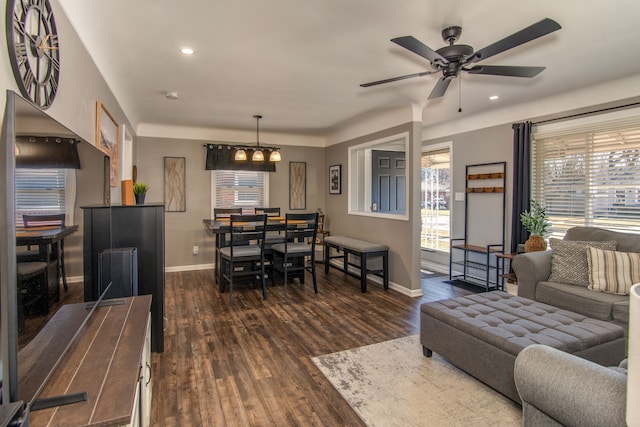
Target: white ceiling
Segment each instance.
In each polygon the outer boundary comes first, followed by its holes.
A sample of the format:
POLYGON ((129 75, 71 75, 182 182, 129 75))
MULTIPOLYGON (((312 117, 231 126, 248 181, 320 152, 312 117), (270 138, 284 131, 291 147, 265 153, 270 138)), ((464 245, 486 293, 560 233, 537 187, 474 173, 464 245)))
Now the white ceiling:
MULTIPOLYGON (((425 124, 441 123, 496 108, 500 108, 623 77, 640 74, 640 29, 640 4, 635 0, 547 0, 525 1, 501 0, 274 0, 265 1, 227 0, 111 0, 105 1, 59 0, 134 127, 142 123, 235 129, 255 129, 254 113, 263 115, 260 130, 309 134, 325 134, 344 122, 376 110, 413 104, 424 106, 423 120, 425 124), (412 35, 435 50, 445 45, 439 33, 444 26, 461 25, 464 31, 458 43, 470 44, 476 51, 546 17, 556 20, 563 29, 483 61, 479 65, 524 65, 548 67, 543 73, 532 79, 462 74, 462 113, 458 113, 460 77, 451 84, 443 99, 425 100, 438 79, 438 74, 362 89, 359 84, 431 69, 426 60, 390 42, 393 37, 412 35), (194 47, 196 54, 187 58, 177 51, 184 46, 194 47), (179 92, 178 100, 164 98, 167 91, 179 92), (501 96, 497 102, 487 100, 493 94, 501 96)), ((629 88, 629 97, 640 95, 640 87, 629 88)))

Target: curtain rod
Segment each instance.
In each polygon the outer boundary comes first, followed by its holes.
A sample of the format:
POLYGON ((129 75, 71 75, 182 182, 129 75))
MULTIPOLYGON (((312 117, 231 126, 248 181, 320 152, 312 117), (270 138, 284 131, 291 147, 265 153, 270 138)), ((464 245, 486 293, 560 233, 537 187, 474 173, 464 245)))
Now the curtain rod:
POLYGON ((532 122, 533 125, 536 125, 562 120, 584 116, 592 114, 600 113, 617 110, 640 105, 640 102, 632 103, 614 107, 605 108, 597 110, 581 113, 555 118, 540 121, 536 122, 532 122))

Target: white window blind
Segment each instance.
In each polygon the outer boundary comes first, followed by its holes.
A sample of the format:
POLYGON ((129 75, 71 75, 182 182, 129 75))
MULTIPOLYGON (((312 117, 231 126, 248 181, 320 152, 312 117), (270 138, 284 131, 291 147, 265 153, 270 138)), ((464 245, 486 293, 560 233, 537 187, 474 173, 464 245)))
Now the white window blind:
POLYGON ((258 207, 267 205, 265 198, 266 176, 266 172, 250 171, 212 170, 214 181, 214 188, 215 194, 213 199, 215 200, 215 207, 221 207, 225 208, 234 207, 240 207, 247 208, 258 207))
POLYGON ((66 199, 66 178, 67 174, 65 169, 15 169, 15 185, 16 223, 19 227, 23 225, 22 214, 50 214, 65 213, 66 199))
POLYGON ((568 228, 581 225, 599 227, 615 230, 640 233, 640 116, 589 124, 545 132, 541 130, 534 135, 532 157, 532 197, 545 205, 552 225, 551 236, 562 237, 568 228))

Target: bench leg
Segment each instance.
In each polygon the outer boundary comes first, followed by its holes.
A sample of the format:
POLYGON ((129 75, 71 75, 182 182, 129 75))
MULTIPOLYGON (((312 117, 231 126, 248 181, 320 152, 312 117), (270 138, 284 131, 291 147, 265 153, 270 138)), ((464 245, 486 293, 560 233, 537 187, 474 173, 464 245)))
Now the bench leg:
POLYGON ((384 290, 388 290, 389 286, 388 267, 388 252, 383 255, 383 280, 384 290))
POLYGON ((361 287, 361 291, 362 293, 366 293, 366 284, 367 266, 366 268, 367 260, 367 254, 363 252, 360 256, 360 269, 361 287))
POLYGON ((423 346, 423 354, 424 356, 429 358, 432 357, 432 350, 429 349, 423 346))
POLYGON ((330 252, 330 248, 328 243, 325 243, 324 248, 324 266, 325 274, 328 274, 329 270, 329 263, 330 259, 329 256, 330 252))

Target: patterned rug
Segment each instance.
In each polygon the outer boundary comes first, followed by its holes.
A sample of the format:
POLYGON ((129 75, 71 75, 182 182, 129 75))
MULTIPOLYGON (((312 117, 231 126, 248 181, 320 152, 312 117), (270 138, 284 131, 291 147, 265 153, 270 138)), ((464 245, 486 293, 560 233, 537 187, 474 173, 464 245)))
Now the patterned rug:
POLYGON ((418 336, 416 335, 312 358, 315 364, 368 426, 520 426, 522 422, 520 406, 452 365, 435 353, 432 358, 424 358, 418 336))

